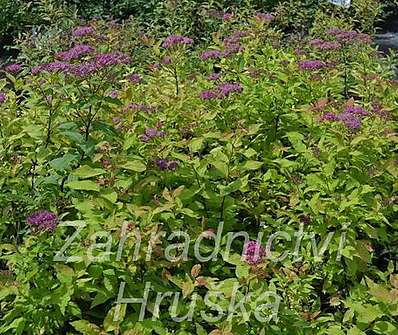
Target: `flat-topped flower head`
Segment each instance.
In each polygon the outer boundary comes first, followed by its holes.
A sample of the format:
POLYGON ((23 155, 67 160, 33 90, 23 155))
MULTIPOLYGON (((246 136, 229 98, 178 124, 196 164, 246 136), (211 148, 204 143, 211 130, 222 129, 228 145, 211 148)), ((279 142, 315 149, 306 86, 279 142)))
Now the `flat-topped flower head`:
POLYGON ((217 99, 218 97, 217 93, 215 91, 211 90, 205 90, 200 93, 200 98, 203 100, 210 100, 217 99))
POLYGON ((225 21, 229 21, 233 19, 234 18, 234 14, 232 13, 224 13, 222 17, 223 20, 225 21))
POLYGON ((213 59, 217 59, 223 57, 223 52, 218 50, 207 50, 203 52, 202 52, 200 56, 201 59, 204 60, 213 59))
POLYGON ((326 41, 319 39, 316 39, 309 41, 309 45, 313 46, 318 49, 324 51, 330 51, 337 50, 341 48, 341 44, 339 42, 333 41, 326 41))
POLYGON ((84 55, 86 55, 94 51, 94 48, 89 45, 81 44, 79 44, 70 49, 70 50, 57 53, 56 56, 59 59, 63 61, 69 62, 69 61, 78 59, 84 55))
POLYGON ((245 244, 243 254, 245 262, 251 265, 256 265, 261 263, 266 255, 267 255, 265 248, 264 248, 256 241, 249 241, 249 242, 245 244))
POLYGON ((370 35, 364 33, 360 33, 356 31, 346 31, 339 28, 333 27, 328 30, 327 33, 332 36, 338 41, 341 43, 346 44, 352 42, 356 42, 363 43, 367 44, 372 42, 372 37, 371 39, 370 35))
POLYGON ((6 93, 2 92, 0 92, 0 104, 4 103, 7 99, 7 97, 6 93))
POLYGON ((21 71, 22 70, 22 66, 20 64, 14 63, 15 64, 10 64, 6 66, 4 67, 6 68, 4 68, 6 72, 10 73, 15 74, 21 71))
POLYGON ((34 213, 27 218, 27 222, 31 227, 33 231, 37 232, 50 231, 54 231, 58 224, 59 220, 56 214, 48 211, 47 210, 43 210, 34 213))
POLYGON ((130 83, 134 84, 138 84, 142 83, 142 78, 140 74, 136 73, 132 73, 127 76, 127 79, 130 83))
POLYGON ((346 128, 354 130, 359 129, 361 126, 361 120, 353 114, 344 112, 338 115, 338 120, 343 122, 346 127, 346 128))
POLYGON ((350 105, 345 108, 345 113, 357 115, 362 116, 367 116, 368 114, 368 113, 363 107, 356 105, 350 105))
POLYGON ((201 92, 200 97, 202 100, 206 100, 223 99, 229 97, 231 94, 236 93, 240 93, 244 90, 243 89, 242 85, 239 83, 222 83, 218 85, 218 86, 211 90, 206 90, 201 92))
POLYGON ((207 80, 212 81, 216 81, 220 79, 221 78, 221 74, 219 73, 213 73, 206 77, 207 80))
POLYGON ((247 31, 241 30, 235 30, 232 34, 226 37, 225 37, 223 42, 225 46, 229 44, 235 44, 240 43, 242 38, 248 36, 249 33, 247 31))
POLYGON ((72 32, 72 36, 77 37, 81 37, 90 35, 94 35, 95 34, 95 30, 93 27, 89 26, 78 26, 80 27, 76 27, 72 32))
POLYGON ((146 128, 144 134, 143 133, 140 137, 140 140, 145 143, 145 142, 149 142, 152 139, 157 138, 161 138, 166 136, 166 132, 164 131, 159 130, 156 128, 146 128))
POLYGON ((38 74, 44 72, 52 73, 61 72, 67 72, 69 69, 71 65, 67 63, 63 62, 56 61, 54 62, 48 63, 33 67, 31 71, 33 75, 38 74))
POLYGON ((98 70, 98 68, 94 62, 88 61, 83 63, 70 65, 66 72, 69 74, 78 77, 85 77, 94 73, 98 70))
POLYGON ((243 88, 241 84, 239 83, 221 83, 217 88, 218 92, 224 97, 228 97, 230 94, 235 93, 241 93, 243 90, 243 88))
POLYGON ((321 117, 321 121, 338 121, 339 119, 337 115, 331 112, 327 112, 321 117))
POLYGON ((124 112, 133 111, 141 111, 149 113, 154 112, 156 109, 156 107, 151 105, 148 105, 140 103, 132 103, 125 107, 124 112))
POLYGON ((174 46, 181 45, 185 45, 185 46, 194 44, 193 43, 193 40, 190 38, 180 35, 169 35, 165 40, 162 45, 162 47, 166 49, 170 48, 174 46))
POLYGON ((255 14, 255 19, 260 22, 270 22, 275 19, 274 15, 273 15, 269 13, 265 13, 259 12, 255 14))
POLYGON ((116 65, 121 64, 126 64, 130 63, 130 57, 127 55, 121 52, 112 52, 110 53, 103 53, 96 55, 95 60, 96 65, 100 68, 116 65))
POLYGON ((301 61, 298 61, 297 63, 300 69, 303 70, 307 70, 312 71, 321 69, 325 67, 325 63, 323 61, 317 60, 305 60, 301 61))
POLYGON ((161 170, 164 171, 168 170, 169 171, 174 171, 176 170, 178 166, 178 162, 173 160, 164 159, 160 159, 155 162, 157 167, 161 170))

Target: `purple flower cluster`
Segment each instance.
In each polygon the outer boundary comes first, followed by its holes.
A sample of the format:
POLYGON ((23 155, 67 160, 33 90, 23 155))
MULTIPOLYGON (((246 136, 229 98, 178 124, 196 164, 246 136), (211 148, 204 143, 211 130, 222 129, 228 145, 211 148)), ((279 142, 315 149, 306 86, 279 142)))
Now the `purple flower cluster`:
POLYGON ((210 10, 208 13, 209 16, 215 18, 220 19, 225 21, 229 21, 229 20, 233 19, 234 15, 233 13, 227 13, 222 11, 214 10, 210 10))
POLYGON ((294 52, 295 55, 298 56, 303 56, 308 55, 308 52, 304 50, 300 49, 295 49, 294 52))
POLYGON ((83 63, 77 64, 70 64, 68 67, 65 72, 71 75, 78 77, 85 77, 94 73, 99 69, 95 62, 88 61, 83 63))
POLYGON ((129 104, 128 106, 124 108, 124 112, 132 111, 141 111, 149 113, 154 112, 156 109, 156 107, 154 106, 142 104, 132 103, 133 104, 129 104))
POLYGON ((225 21, 229 21, 233 19, 234 18, 234 14, 232 13, 225 13, 222 15, 222 19, 225 21))
POLYGON ((338 115, 337 116, 339 121, 343 122, 346 127, 350 129, 357 129, 361 127, 361 120, 353 114, 344 112, 338 115))
POLYGON ((163 65, 168 65, 172 64, 172 58, 168 56, 164 56, 166 57, 161 58, 160 63, 163 65))
POLYGON ((6 72, 12 73, 14 74, 20 72, 22 70, 22 66, 19 64, 13 63, 15 64, 10 64, 8 65, 4 68, 6 72))
POLYGON ((371 37, 367 34, 361 33, 359 33, 355 31, 346 31, 339 29, 341 28, 333 27, 327 31, 328 34, 336 38, 336 40, 342 43, 358 42, 361 43, 371 43, 372 41, 371 37))
POLYGON ((87 26, 79 26, 81 27, 77 27, 73 30, 72 35, 75 37, 81 37, 89 35, 93 35, 95 34, 95 30, 93 27, 87 26))
POLYGON ((7 99, 7 97, 6 93, 2 92, 0 92, 0 104, 4 103, 7 99))
POLYGON ((119 95, 120 94, 116 91, 114 90, 110 92, 109 91, 108 96, 114 99, 116 99, 119 95))
POLYGON ((61 72, 79 77, 84 77, 93 73, 106 67, 115 65, 120 64, 128 64, 130 60, 129 56, 120 52, 116 52, 114 53, 106 53, 98 54, 92 59, 88 61, 81 63, 75 64, 71 64, 63 62, 54 62, 37 66, 32 69, 32 74, 37 74, 43 72, 47 72, 52 73, 57 72, 61 72))
POLYGON ((94 60, 97 67, 102 68, 119 64, 126 64, 130 63, 130 57, 127 55, 121 52, 114 52, 112 53, 103 53, 96 55, 95 60, 94 60))
POLYGON ((216 50, 207 50, 203 52, 202 52, 200 56, 201 59, 205 61, 206 60, 211 59, 215 59, 222 58, 224 54, 222 51, 216 50))
POLYGON ((128 128, 124 123, 125 123, 125 119, 121 118, 123 117, 117 116, 112 118, 112 122, 115 124, 115 128, 119 130, 125 129, 128 128))
POLYGON ((70 50, 57 53, 56 57, 59 59, 63 61, 68 62, 72 60, 79 59, 81 56, 86 55, 94 51, 93 47, 83 44, 79 44, 70 49, 70 50))
POLYGON ((314 39, 309 42, 310 45, 315 47, 323 51, 329 51, 338 50, 341 48, 341 44, 339 42, 333 41, 326 41, 319 39, 314 39))
POLYGON ((52 231, 54 231, 57 226, 59 221, 57 215, 53 213, 46 210, 42 210, 44 211, 39 211, 34 213, 27 218, 27 222, 32 228, 35 232, 52 231))
POLYGON ((343 123, 349 129, 355 130, 360 128, 362 123, 360 118, 369 115, 361 106, 354 105, 350 105, 345 108, 344 112, 339 114, 335 114, 330 112, 325 113, 321 118, 321 121, 339 121, 343 123))
POLYGON ((37 74, 43 72, 55 73, 56 72, 65 72, 69 69, 70 65, 70 64, 62 62, 56 61, 57 62, 52 62, 47 64, 43 64, 32 68, 32 74, 37 74))
POLYGON ((362 116, 367 116, 368 114, 363 107, 356 105, 350 105, 345 108, 345 113, 357 115, 362 116))
POLYGON ((142 78, 140 74, 136 73, 132 73, 127 76, 127 79, 130 83, 134 84, 138 84, 142 83, 142 78))
POLYGON ((274 20, 275 19, 274 15, 273 15, 269 13, 265 13, 259 12, 255 14, 255 19, 260 22, 269 22, 274 20))
POLYGON ((201 91, 200 97, 203 101, 204 100, 223 99, 228 97, 229 96, 234 93, 240 93, 244 90, 243 89, 242 85, 239 83, 222 83, 215 88, 211 90, 206 90, 202 92, 201 91))
POLYGON ((177 45, 191 45, 193 44, 193 40, 190 38, 184 36, 178 35, 169 35, 165 40, 162 45, 163 48, 167 49, 177 45))
POLYGON ((263 260, 264 258, 267 254, 265 248, 264 248, 256 241, 250 241, 245 244, 243 253, 245 262, 251 265, 253 265, 260 264, 263 260))
POLYGON ((140 136, 140 140, 145 143, 149 141, 154 138, 163 137, 167 136, 165 135, 167 134, 163 131, 159 131, 158 129, 154 128, 148 128, 144 131, 146 132, 140 136))
POLYGON ((156 165, 160 170, 165 171, 165 170, 174 171, 176 170, 178 166, 178 162, 174 160, 161 159, 156 161, 156 165))
POLYGON ((224 42, 224 45, 240 43, 242 38, 248 36, 248 32, 247 31, 239 30, 235 30, 232 34, 226 37, 223 42, 224 42))
POLYGON ((317 60, 305 60, 301 61, 298 61, 297 63, 300 69, 303 70, 307 70, 312 71, 321 69, 325 67, 326 65, 323 61, 317 60))
POLYGON ((219 73, 213 73, 206 77, 207 80, 212 81, 216 81, 220 79, 221 78, 221 74, 219 73))
POLYGON ((224 49, 223 56, 226 57, 230 56, 243 51, 244 47, 240 44, 243 37, 246 37, 248 34, 248 32, 240 30, 235 30, 231 35, 226 37, 223 42, 224 46, 224 49))

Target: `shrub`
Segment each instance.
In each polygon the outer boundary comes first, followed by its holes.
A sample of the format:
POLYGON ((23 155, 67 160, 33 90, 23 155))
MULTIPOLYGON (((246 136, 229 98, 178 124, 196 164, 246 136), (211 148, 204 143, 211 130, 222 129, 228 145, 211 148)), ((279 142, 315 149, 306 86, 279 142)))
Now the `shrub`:
POLYGON ((97 20, 65 30, 49 29, 33 40, 29 35, 21 42, 20 65, 10 64, 2 69, 4 77, 0 82, 0 109, 2 124, 0 131, 0 234, 1 288, 0 333, 5 334, 173 334, 359 334, 369 332, 392 334, 397 332, 397 179, 396 148, 397 84, 387 61, 379 58, 369 35, 356 31, 346 22, 317 13, 317 25, 309 37, 287 40, 274 23, 281 19, 267 13, 235 14, 215 13, 216 32, 207 42, 179 30, 161 40, 143 31, 134 19, 121 23, 97 20), (148 292, 148 301, 142 318, 140 305, 126 298, 143 298, 148 292))

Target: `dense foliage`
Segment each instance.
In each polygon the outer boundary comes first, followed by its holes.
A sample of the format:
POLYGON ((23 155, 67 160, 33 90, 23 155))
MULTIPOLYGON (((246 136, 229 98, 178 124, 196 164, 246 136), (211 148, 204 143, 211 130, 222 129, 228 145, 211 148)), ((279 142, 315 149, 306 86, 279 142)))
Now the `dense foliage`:
POLYGON ((12 1, 0 0, 0 43, 7 37, 14 37, 39 25, 48 25, 63 20, 69 20, 78 16, 86 19, 110 17, 120 20, 133 16, 139 21, 141 26, 148 28, 152 31, 159 30, 164 33, 170 29, 178 29, 197 36, 207 37, 212 29, 211 21, 203 16, 204 11, 211 9, 218 10, 228 10, 241 13, 252 10, 280 12, 277 25, 286 31, 297 31, 306 32, 308 27, 312 25, 318 11, 327 11, 355 21, 356 25, 363 30, 370 31, 374 28, 374 23, 392 13, 397 6, 397 0, 382 1, 378 0, 354 0, 351 8, 338 10, 336 6, 331 5, 327 0, 160 0, 53 0, 38 0, 30 1, 18 0, 12 1))
POLYGON ((352 22, 318 11, 309 37, 288 40, 277 27, 284 17, 267 13, 245 14, 203 10, 215 32, 206 42, 181 30, 159 41, 132 18, 122 23, 98 20, 67 30, 51 27, 36 36, 27 35, 20 43, 19 62, 2 67, 4 76, 0 83, 0 238, 0 334, 353 334, 398 334, 398 248, 397 81, 392 80, 392 59, 381 59, 372 44, 370 36, 353 30, 352 22), (145 297, 147 283, 151 284, 144 317, 140 319, 141 305, 123 299, 145 297), (240 234, 231 241, 231 233, 240 234))

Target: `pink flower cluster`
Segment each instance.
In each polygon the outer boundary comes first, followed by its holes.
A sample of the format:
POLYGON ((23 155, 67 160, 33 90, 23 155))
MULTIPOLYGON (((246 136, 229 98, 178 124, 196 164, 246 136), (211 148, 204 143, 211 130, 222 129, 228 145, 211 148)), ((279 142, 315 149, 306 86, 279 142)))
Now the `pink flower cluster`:
POLYGON ((206 77, 207 80, 212 81, 216 81, 220 79, 221 78, 221 74, 219 73, 213 73, 206 77))
POLYGON ((127 80, 131 83, 136 84, 138 84, 142 82, 142 78, 140 74, 136 73, 132 73, 127 76, 127 80))
POLYGON ((81 56, 86 55, 94 51, 94 48, 88 45, 83 44, 79 44, 70 49, 70 50, 57 53, 56 56, 59 59, 63 61, 68 62, 72 60, 79 59, 81 56))
POLYGON ((12 73, 14 74, 20 72, 22 70, 22 66, 19 64, 13 63, 15 64, 10 64, 6 66, 4 67, 6 68, 4 68, 6 72, 12 73))
POLYGON ((240 93, 244 90, 243 89, 242 85, 239 83, 223 83, 211 90, 206 90, 201 92, 200 97, 203 101, 204 100, 223 99, 229 97, 231 94, 236 93, 240 93))
POLYGON ((269 13, 265 13, 259 12, 255 14, 255 19, 260 22, 269 22, 275 19, 274 15, 273 15, 269 13))
POLYGON ((7 99, 7 97, 6 93, 2 92, 0 92, 0 104, 4 103, 7 99))
POLYGON ((154 112, 156 109, 156 107, 154 106, 142 104, 132 103, 133 104, 129 104, 126 108, 125 106, 124 112, 127 112, 132 110, 137 111, 141 111, 149 113, 154 112))
POLYGON ((178 162, 174 160, 162 159, 160 159, 156 161, 156 164, 159 169, 163 171, 169 170, 170 171, 174 171, 176 170, 178 166, 178 162))
POLYGON ((267 255, 266 250, 256 241, 249 241, 249 242, 245 244, 243 253, 245 262, 251 265, 255 265, 260 264, 267 255))
POLYGON ((27 218, 27 222, 32 228, 35 232, 52 231, 54 231, 57 226, 59 221, 57 215, 53 213, 46 210, 42 210, 44 211, 39 211, 34 213, 27 218))
POLYGON ((333 27, 327 31, 329 35, 330 35, 336 38, 336 40, 342 43, 358 42, 361 43, 371 43, 372 41, 371 37, 367 34, 361 33, 359 33, 355 31, 345 31, 339 28, 335 27, 333 27))
POLYGON ((343 112, 339 114, 335 114, 330 112, 325 113, 321 118, 321 121, 338 121, 343 122, 346 128, 355 130, 360 128, 362 123, 360 118, 368 115, 368 113, 365 109, 360 106, 354 105, 348 105, 343 112))
POLYGON ((144 134, 140 136, 140 140, 145 143, 149 141, 154 138, 160 137, 164 137, 166 136, 166 132, 165 131, 161 131, 155 128, 147 128, 144 133, 144 134))
POLYGON ((212 10, 208 12, 209 16, 214 18, 221 19, 225 21, 229 21, 235 17, 234 13, 229 13, 221 11, 216 10, 212 10))
POLYGON ((338 50, 341 48, 341 44, 339 42, 333 41, 326 41, 319 39, 314 39, 309 42, 310 45, 315 47, 323 51, 329 51, 338 50))
POLYGON ((115 52, 113 53, 104 53, 95 55, 92 59, 82 63, 75 64, 71 64, 64 62, 54 62, 37 66, 32 69, 32 74, 37 74, 43 72, 47 72, 51 73, 58 72, 63 72, 66 74, 73 75, 79 77, 84 77, 102 69, 111 66, 121 64, 128 64, 130 60, 129 56, 120 52, 115 52))
POLYGON ((201 59, 205 61, 206 60, 211 59, 215 59, 222 58, 224 54, 222 51, 216 50, 207 50, 203 52, 202 52, 200 56, 201 59))
POLYGON ((193 44, 193 40, 190 38, 184 36, 178 35, 169 35, 165 40, 162 45, 163 48, 167 49, 177 45, 191 45, 193 44))
POLYGON ((313 71, 321 69, 325 67, 327 67, 326 66, 325 62, 318 60, 304 60, 302 61, 298 61, 297 63, 300 69, 302 70, 306 70, 313 71))
POLYGON ((81 27, 76 27, 72 32, 72 36, 77 37, 81 37, 89 35, 93 35, 95 34, 95 30, 93 27, 87 26, 79 26, 81 27))

